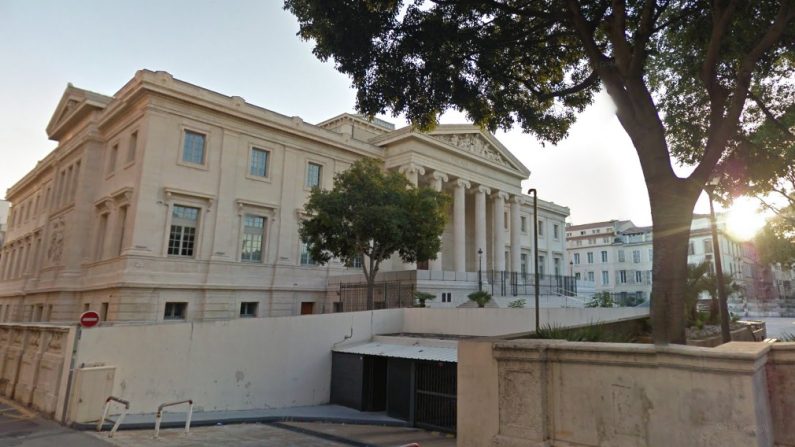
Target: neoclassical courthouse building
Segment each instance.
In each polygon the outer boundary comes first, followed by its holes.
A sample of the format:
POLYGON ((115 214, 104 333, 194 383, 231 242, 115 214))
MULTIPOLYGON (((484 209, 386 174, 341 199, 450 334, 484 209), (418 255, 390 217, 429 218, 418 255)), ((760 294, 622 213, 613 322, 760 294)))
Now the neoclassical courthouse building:
MULTIPOLYGON (((332 188, 334 174, 346 169, 363 156, 382 160, 385 168, 403 172, 412 183, 446 191, 454 198, 449 223, 442 237, 443 247, 436 260, 419 266, 394 259, 381 267, 385 272, 426 270, 424 277, 415 272, 418 288, 429 290, 441 297, 433 305, 457 305, 478 285, 472 271, 487 270, 532 272, 532 203, 519 184, 531 174, 494 136, 472 125, 442 125, 429 133, 419 133, 408 127, 396 130, 388 123, 345 113, 315 125, 290 117, 173 78, 169 73, 141 70, 112 97, 68 85, 46 130, 59 145, 6 193, 12 206, 0 261, 0 321, 74 321, 84 310, 95 310, 107 321, 146 321, 279 316, 333 311, 333 277, 357 275, 361 269, 336 262, 318 266, 308 255, 297 234, 303 206, 312 187, 332 188)), ((539 200, 539 268, 543 273, 564 275, 566 207, 539 200)))

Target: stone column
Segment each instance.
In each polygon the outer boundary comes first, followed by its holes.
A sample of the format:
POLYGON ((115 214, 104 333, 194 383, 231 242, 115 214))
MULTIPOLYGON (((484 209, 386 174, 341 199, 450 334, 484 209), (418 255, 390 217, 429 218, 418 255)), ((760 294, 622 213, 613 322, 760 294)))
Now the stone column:
POLYGON ((514 195, 511 201, 511 221, 510 230, 511 242, 510 240, 511 247, 510 251, 511 257, 511 263, 510 270, 516 272, 520 272, 520 267, 521 261, 520 257, 521 253, 521 246, 520 235, 521 231, 520 212, 520 206, 523 202, 522 198, 518 195, 514 195))
POLYGON ((472 185, 467 181, 459 178, 455 183, 454 202, 454 250, 455 254, 454 261, 455 272, 466 272, 466 249, 465 212, 466 189, 472 185))
POLYGON ((399 171, 402 174, 406 176, 406 177, 413 186, 418 186, 419 179, 419 175, 424 175, 425 173, 424 168, 413 163, 408 163, 408 164, 400 166, 399 171))
MULTIPOLYGON (((432 187, 435 191, 440 192, 442 191, 444 182, 448 182, 448 176, 441 172, 437 171, 432 174, 432 187)), ((436 256, 436 259, 430 261, 430 269, 434 271, 440 271, 443 269, 442 256, 442 250, 441 247, 436 256)))
POLYGON ((482 249, 482 259, 486 262, 481 267, 483 271, 487 270, 488 254, 487 256, 486 217, 486 196, 491 194, 491 190, 487 187, 480 185, 475 192, 475 237, 476 245, 475 250, 482 249))
MULTIPOLYGON (((401 174, 405 175, 409 182, 415 187, 417 187, 419 182, 419 175, 424 175, 425 171, 424 168, 413 163, 408 163, 408 164, 400 166, 399 171, 401 174)), ((413 262, 409 263, 400 261, 402 265, 402 270, 406 271, 417 270, 417 264, 413 262)))
POLYGON ((493 194, 494 224, 494 253, 493 257, 494 261, 493 265, 495 270, 502 271, 506 270, 505 261, 505 222, 504 218, 505 208, 505 201, 508 197, 507 193, 499 191, 493 194))

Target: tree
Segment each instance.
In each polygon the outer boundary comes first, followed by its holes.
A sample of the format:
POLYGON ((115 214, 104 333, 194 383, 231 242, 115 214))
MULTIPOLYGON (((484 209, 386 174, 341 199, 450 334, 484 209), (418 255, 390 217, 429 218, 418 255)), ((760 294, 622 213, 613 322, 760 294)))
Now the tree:
POLYGON ((770 264, 779 263, 786 267, 791 267, 795 262, 795 224, 786 219, 781 216, 773 216, 766 224, 755 237, 755 241, 760 257, 760 261, 764 264, 770 264))
POLYGON ((424 261, 435 257, 440 248, 440 236, 444 230, 449 200, 447 196, 428 188, 418 188, 411 185, 405 177, 394 171, 384 172, 376 161, 369 159, 362 159, 353 164, 350 169, 335 175, 333 190, 325 191, 316 187, 312 191, 304 210, 308 217, 300 224, 300 239, 307 244, 309 256, 323 265, 335 257, 349 265, 357 258, 363 257, 362 267, 367 283, 367 309, 373 309, 373 286, 382 261, 389 258, 396 252, 404 262, 424 261))
POLYGON ((719 162, 726 159, 754 129, 771 120, 765 112, 773 102, 781 109, 794 103, 785 86, 792 77, 795 42, 795 6, 792 1, 688 0, 534 0, 417 0, 413 2, 374 0, 335 2, 320 0, 285 0, 285 7, 298 17, 300 37, 315 40, 314 54, 322 60, 334 59, 337 69, 350 76, 357 91, 357 109, 368 116, 386 112, 403 113, 420 129, 432 128, 441 112, 451 108, 466 112, 472 121, 490 129, 519 127, 552 144, 564 138, 577 113, 593 101, 594 94, 603 87, 615 103, 617 118, 636 148, 649 196, 654 231, 653 336, 655 343, 685 343, 683 299, 690 223, 695 203, 719 162), (681 178, 673 170, 672 157, 693 167, 691 175, 681 178))

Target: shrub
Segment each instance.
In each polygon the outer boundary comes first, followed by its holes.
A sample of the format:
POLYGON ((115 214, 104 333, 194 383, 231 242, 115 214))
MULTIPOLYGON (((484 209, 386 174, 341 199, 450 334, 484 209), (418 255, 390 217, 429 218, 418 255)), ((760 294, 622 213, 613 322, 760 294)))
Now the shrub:
POLYGON ((545 325, 539 328, 532 338, 543 339, 561 339, 569 341, 596 342, 630 342, 634 341, 634 336, 626 331, 621 331, 610 329, 603 324, 593 323, 586 326, 575 328, 565 328, 555 325, 545 325))
POLYGON ((426 301, 435 299, 436 297, 435 295, 428 293, 419 291, 415 291, 414 296, 418 303, 417 303, 416 307, 422 307, 422 308, 426 307, 425 302, 426 301))
POLYGON ((526 304, 526 299, 521 298, 510 302, 508 305, 509 308, 524 308, 526 304))
POLYGON ((483 308, 487 302, 491 300, 491 296, 488 292, 484 291, 476 291, 468 295, 468 298, 478 304, 478 308, 483 308))

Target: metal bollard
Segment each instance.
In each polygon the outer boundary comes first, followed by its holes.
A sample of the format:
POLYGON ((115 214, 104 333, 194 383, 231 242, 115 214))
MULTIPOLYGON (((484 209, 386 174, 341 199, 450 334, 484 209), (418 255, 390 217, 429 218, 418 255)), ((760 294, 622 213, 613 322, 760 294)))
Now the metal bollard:
POLYGON ((118 429, 128 410, 130 405, 128 401, 113 396, 109 396, 106 401, 102 416, 97 426, 97 432, 101 432, 105 420, 109 411, 110 403, 113 401, 120 403, 124 405, 124 409, 109 433, 109 437, 113 437, 113 436, 118 429))
POLYGON ((188 399, 190 400, 176 401, 177 402, 164 403, 159 406, 156 413, 155 428, 154 438, 156 439, 159 438, 160 425, 162 420, 163 410, 166 407, 173 406, 185 403, 189 404, 189 407, 186 421, 185 430, 185 435, 189 435, 189 430, 192 417, 193 399, 188 399))

